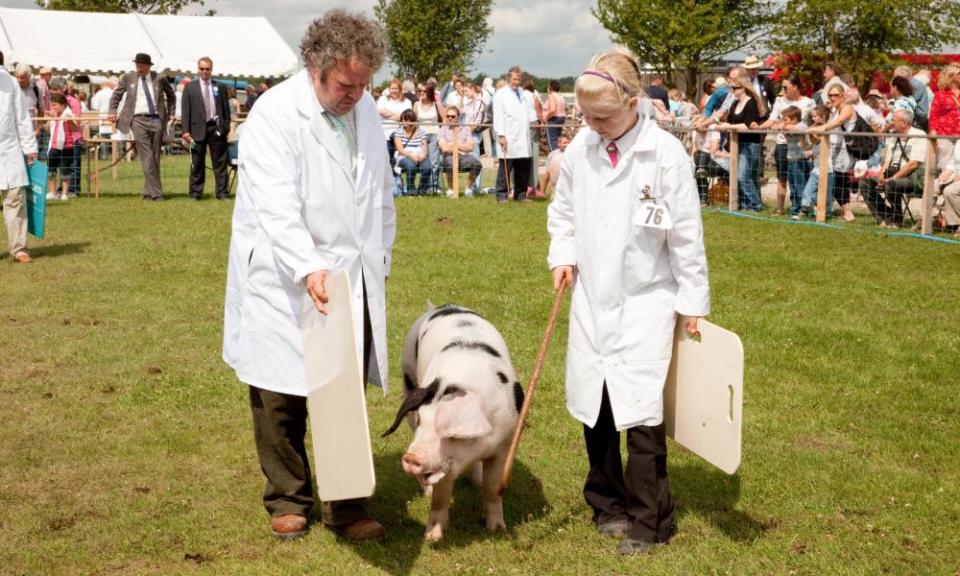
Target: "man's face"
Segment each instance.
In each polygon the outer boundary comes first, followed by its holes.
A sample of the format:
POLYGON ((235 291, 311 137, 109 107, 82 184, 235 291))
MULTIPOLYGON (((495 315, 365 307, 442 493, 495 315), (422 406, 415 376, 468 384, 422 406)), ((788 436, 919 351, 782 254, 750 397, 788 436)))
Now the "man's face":
POLYGON ((895 131, 902 134, 908 132, 911 126, 909 122, 904 119, 900 114, 895 114, 892 121, 893 125, 895 131))
POLYGON ((515 90, 519 88, 521 83, 522 77, 521 73, 517 72, 510 73, 508 78, 509 84, 511 89, 515 90))
POLYGON ((29 78, 26 74, 22 74, 17 76, 17 80, 20 87, 24 89, 28 88, 29 84, 29 78))
POLYGON ((198 74, 200 78, 204 81, 209 81, 212 76, 212 63, 205 60, 201 60, 198 64, 198 74))
POLYGON ((150 71, 151 65, 143 63, 136 63, 135 65, 137 74, 142 77, 146 76, 150 71))
POLYGON ((561 137, 558 141, 558 147, 561 152, 564 152, 570 141, 569 138, 565 137, 561 137))
POLYGON ((310 68, 310 75, 317 99, 324 109, 338 115, 342 115, 350 112, 363 95, 365 86, 369 84, 374 71, 368 66, 357 59, 353 58, 349 60, 341 60, 327 70, 325 79, 321 80, 321 73, 313 67, 310 68))
POLYGON ((40 76, 45 82, 49 82, 52 77, 52 73, 48 72, 44 73, 40 74, 40 76))
POLYGON ((834 70, 830 67, 825 67, 823 74, 825 81, 829 81, 831 79, 835 76, 834 70))

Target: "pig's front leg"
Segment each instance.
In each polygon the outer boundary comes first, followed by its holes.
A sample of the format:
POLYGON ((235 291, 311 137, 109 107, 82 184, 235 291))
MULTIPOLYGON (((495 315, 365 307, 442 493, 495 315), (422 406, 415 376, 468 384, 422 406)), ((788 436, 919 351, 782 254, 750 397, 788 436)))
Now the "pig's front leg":
POLYGON ((506 528, 503 516, 502 499, 498 493, 506 458, 506 449, 500 451, 495 455, 483 461, 483 513, 486 530, 492 532, 506 528))
POLYGON ((425 535, 425 539, 430 542, 437 542, 442 539, 444 531, 448 525, 449 515, 449 509, 455 477, 449 474, 432 487, 431 508, 429 513, 425 535))

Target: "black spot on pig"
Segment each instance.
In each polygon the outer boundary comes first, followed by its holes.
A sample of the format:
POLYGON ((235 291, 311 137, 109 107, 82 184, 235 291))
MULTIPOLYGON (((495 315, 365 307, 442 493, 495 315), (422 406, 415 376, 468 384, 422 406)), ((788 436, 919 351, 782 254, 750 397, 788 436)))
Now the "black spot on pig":
POLYGON ((513 390, 515 405, 517 412, 519 413, 522 407, 524 400, 525 395, 522 387, 517 380, 513 385, 513 390))
POLYGON ((469 320, 461 320, 456 323, 456 327, 459 328, 468 328, 474 326, 473 322, 469 320))
POLYGON ((457 306, 451 305, 443 305, 437 309, 429 318, 428 322, 442 317, 459 314, 473 315, 479 317, 479 314, 471 310, 457 306))
POLYGON ((507 376, 502 372, 498 371, 497 376, 501 384, 507 384, 509 380, 507 376))
POLYGON ((500 353, 490 345, 482 342, 469 342, 460 340, 456 340, 451 342, 442 348, 442 352, 453 349, 472 350, 478 350, 497 358, 501 358, 500 353))
POLYGON ((403 376, 404 382, 404 386, 407 393, 415 389, 416 387, 410 375, 404 372, 403 376))

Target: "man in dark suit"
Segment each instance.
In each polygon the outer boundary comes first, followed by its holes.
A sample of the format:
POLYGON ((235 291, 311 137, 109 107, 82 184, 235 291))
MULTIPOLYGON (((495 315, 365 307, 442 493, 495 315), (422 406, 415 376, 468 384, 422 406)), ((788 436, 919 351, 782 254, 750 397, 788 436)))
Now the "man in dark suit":
POLYGON ((182 114, 183 140, 191 146, 191 166, 189 190, 191 198, 198 200, 202 199, 205 180, 205 160, 207 147, 209 147, 216 183, 216 199, 225 200, 229 195, 227 174, 228 162, 228 147, 227 138, 231 118, 227 90, 212 80, 213 61, 208 57, 201 57, 198 62, 198 78, 190 82, 184 90, 182 101, 182 114))
POLYGON ((778 91, 774 82, 767 76, 760 73, 763 63, 755 56, 751 55, 746 57, 743 66, 748 72, 752 84, 757 94, 764 98, 769 112, 778 96, 778 91))
POLYGON ((127 73, 121 76, 119 83, 112 96, 109 108, 109 120, 116 121, 119 132, 128 133, 132 131, 136 148, 144 174, 143 199, 148 200, 163 200, 163 195, 159 170, 160 154, 164 133, 174 116, 175 94, 166 77, 151 71, 152 61, 148 54, 138 53, 134 60, 136 71, 127 73), (127 96, 118 118, 117 111, 123 95, 127 96))

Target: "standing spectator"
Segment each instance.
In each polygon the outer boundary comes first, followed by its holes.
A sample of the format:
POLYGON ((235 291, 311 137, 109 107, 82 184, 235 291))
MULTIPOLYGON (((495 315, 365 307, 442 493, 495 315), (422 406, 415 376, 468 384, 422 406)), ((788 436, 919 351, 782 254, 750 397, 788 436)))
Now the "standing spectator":
POLYGON ((182 138, 191 148, 191 164, 189 188, 189 194, 195 201, 203 198, 206 171, 205 160, 208 146, 216 183, 215 195, 218 200, 226 200, 229 196, 227 173, 228 167, 228 145, 227 138, 230 128, 231 117, 226 89, 212 80, 213 61, 208 57, 203 57, 198 60, 198 79, 194 80, 184 88, 182 125, 183 129, 182 138))
MULTIPOLYGON (((815 105, 813 100, 800 94, 800 82, 797 77, 791 76, 782 81, 782 96, 776 100, 767 120, 758 126, 759 129, 771 129, 784 130, 782 111, 788 107, 797 107, 801 113, 801 119, 794 124, 802 123, 809 118, 809 114, 815 105)), ((777 177, 777 207, 774 213, 781 216, 784 212, 788 178, 787 139, 783 133, 778 133, 775 138, 775 145, 774 154, 777 177)), ((791 201, 791 213, 798 213, 800 206, 791 201)), ((798 192, 796 199, 800 197, 798 192)))
POLYGON ((702 91, 703 93, 698 103, 698 111, 703 112, 707 102, 717 86, 715 79, 707 79, 702 84, 702 91))
POLYGON ((909 111, 916 122, 918 106, 914 96, 913 87, 909 79, 898 75, 891 80, 890 95, 893 102, 891 109, 892 113, 898 110, 905 110, 909 111))
POLYGON ((926 158, 926 134, 921 130, 913 126, 914 119, 908 109, 900 109, 893 113, 891 124, 893 136, 889 138, 879 176, 875 178, 862 178, 859 183, 859 190, 878 224, 882 227, 899 228, 903 222, 903 198, 918 194, 922 189, 923 166, 926 158))
MULTIPOLYGON (((810 119, 811 125, 806 131, 809 137, 812 147, 807 154, 811 167, 801 198, 801 215, 815 214, 814 208, 816 205, 820 175, 821 133, 810 129, 824 126, 830 118, 830 108, 824 105, 816 105, 810 113, 810 119)), ((826 192, 827 196, 826 203, 826 214, 828 215, 832 212, 833 198, 833 174, 831 160, 828 153, 828 170, 824 176, 827 180, 826 192)))
MULTIPOLYGON (((438 141, 439 146, 443 154, 443 170, 450 182, 459 175, 453 173, 453 154, 458 156, 459 171, 468 173, 468 180, 465 195, 479 194, 479 186, 478 177, 481 171, 481 165, 479 159, 472 154, 473 148, 473 142, 470 127, 461 125, 458 140, 454 139, 453 126, 457 125, 461 116, 459 110, 451 106, 446 108, 445 115, 445 122, 441 129, 438 141)), ((447 196, 452 197, 453 191, 448 189, 447 196)))
POLYGON ((486 108, 480 95, 476 85, 469 81, 464 84, 466 107, 462 115, 464 125, 469 126, 474 144, 472 153, 475 158, 480 159, 480 146, 482 139, 482 134, 488 130, 488 126, 482 126, 486 115, 486 108))
MULTIPOLYGON (((458 81, 462 80, 462 74, 459 72, 454 72, 451 77, 451 80, 446 83, 443 87, 440 92, 440 102, 445 105, 448 97, 451 92, 455 91, 455 86, 458 81)), ((434 83, 436 84, 436 80, 434 83)))
POLYGON ((508 71, 507 85, 497 90, 493 104, 494 133, 497 139, 497 148, 498 164, 496 186, 497 201, 502 203, 508 200, 508 181, 512 173, 513 185, 512 195, 516 201, 525 201, 531 167, 530 124, 536 121, 533 105, 521 87, 523 71, 517 65, 508 71))
POLYGON ((408 76, 401 81, 403 97, 408 100, 411 106, 415 103, 417 98, 416 96, 417 84, 414 78, 408 76))
MULTIPOLYGON (((786 144, 785 158, 787 165, 786 171, 788 176, 790 193, 790 217, 796 221, 802 218, 802 197, 810 171, 810 165, 807 156, 808 145, 805 132, 808 127, 804 120, 804 113, 798 106, 786 106, 781 112, 782 121, 781 129, 794 132, 785 136, 786 144)), ((779 204, 782 213, 783 204, 779 204)), ((782 97, 776 103, 780 103, 782 97)))
POLYGON ((401 89, 401 83, 399 79, 391 79, 389 86, 388 91, 381 96, 377 102, 377 106, 382 122, 384 136, 387 142, 388 155, 392 160, 396 151, 393 141, 393 135, 397 128, 402 112, 411 108, 410 103, 403 97, 401 89))
MULTIPOLYGON (((484 124, 493 124, 493 100, 496 90, 493 79, 489 77, 485 77, 482 84, 481 94, 485 107, 485 115, 484 124)), ((496 157, 496 148, 493 144, 492 134, 493 130, 489 127, 482 134, 484 153, 490 157, 496 157)))
POLYGON ((29 183, 24 163, 32 165, 37 157, 37 144, 33 125, 24 105, 21 88, 3 66, 3 53, 0 51, 0 193, 3 203, 3 214, 7 233, 9 252, 15 262, 25 264, 33 261, 27 250, 27 225, 26 202, 23 190, 29 183))
POLYGON ((563 127, 566 121, 566 102, 560 92, 560 83, 556 80, 550 80, 548 87, 546 106, 544 107, 542 119, 543 123, 548 125, 547 131, 549 151, 553 151, 557 149, 559 145, 559 139, 563 131, 563 127))
POLYGON ((928 96, 926 86, 918 79, 913 77, 912 69, 906 65, 902 65, 895 68, 894 73, 894 80, 890 81, 893 85, 895 79, 899 77, 907 80, 910 84, 910 88, 909 92, 905 91, 903 84, 899 86, 901 93, 908 96, 912 96, 915 102, 914 124, 925 132, 929 127, 929 115, 932 102, 928 96))
MULTIPOLYGON (((935 95, 930 110, 929 123, 931 136, 960 136, 960 66, 952 64, 942 69, 939 76, 939 90, 935 95)), ((938 140, 938 168, 942 170, 949 164, 953 163, 955 140, 938 140)))
POLYGON ((458 78, 453 81, 453 89, 448 91, 443 100, 443 104, 445 108, 450 107, 455 107, 459 110, 463 110, 464 99, 463 88, 463 81, 458 78))
POLYGON ((76 117, 68 105, 66 97, 62 92, 51 91, 51 107, 50 114, 53 118, 49 122, 50 139, 48 153, 48 192, 46 196, 48 200, 67 201, 71 181, 76 177, 73 161, 73 140, 70 135, 80 129, 76 117), (57 193, 57 176, 59 172, 60 177, 61 191, 57 193))
POLYGON ((638 111, 641 89, 635 58, 618 50, 597 55, 575 84, 576 96, 589 127, 567 148, 554 197, 548 209, 549 262, 555 291, 565 284, 572 287, 566 369, 567 408, 571 415, 582 424, 589 467, 583 492, 599 534, 620 537, 618 552, 625 555, 650 553, 658 543, 667 543, 677 530, 668 474, 666 438, 662 400, 677 325, 681 323, 689 336, 697 332, 698 318, 709 314, 710 296, 700 208, 689 158, 680 142, 638 111), (621 431, 626 436, 627 464, 622 466, 621 431))
POLYGON ((428 80, 419 87, 417 93, 418 99, 413 105, 413 110, 419 120, 420 126, 426 139, 429 158, 432 167, 440 167, 441 157, 437 142, 439 131, 439 126, 443 118, 443 106, 437 101, 436 92, 436 84, 428 80))
POLYGON ((707 100, 702 109, 704 119, 710 119, 721 107, 730 95, 728 80, 732 77, 735 67, 731 67, 727 72, 727 77, 718 77, 714 82, 714 91, 707 100))
POLYGON ((245 91, 246 93, 246 99, 244 107, 246 114, 249 114, 252 110, 256 102, 258 95, 256 88, 252 83, 246 85, 245 91))
MULTIPOLYGON (((105 81, 100 88, 93 96, 90 103, 93 110, 97 111, 99 115, 98 130, 98 134, 99 138, 109 140, 112 135, 112 124, 108 121, 109 114, 110 102, 118 81, 117 76, 112 76, 105 81)), ((99 145, 101 157, 110 147, 109 143, 103 143, 99 145)))
MULTIPOLYGON (((223 357, 247 386, 259 465, 266 479, 262 502, 270 516, 270 530, 279 539, 302 537, 310 528, 308 519, 315 502, 305 441, 307 425, 307 390, 301 334, 301 304, 308 296, 321 314, 328 314, 327 279, 342 271, 349 277, 354 308, 350 349, 362 367, 358 375, 387 390, 387 341, 385 291, 396 227, 393 197, 394 178, 387 159, 376 105, 364 90, 385 57, 386 43, 376 22, 366 17, 335 9, 310 23, 300 45, 305 68, 272 89, 259 103, 245 124, 240 151, 239 186, 233 219, 226 292, 223 357)), ((384 538, 384 527, 368 515, 363 498, 322 503, 323 525, 352 542, 384 538)))
MULTIPOLYGON (((753 133, 741 133, 738 139, 738 170, 737 177, 740 190, 738 201, 741 209, 758 212, 762 210, 759 182, 762 166, 762 143, 765 135, 753 133)), ((748 78, 739 77, 730 83, 732 93, 736 99, 725 122, 717 126, 721 130, 752 130, 767 113, 766 104, 763 98, 753 90, 753 86, 748 78)))
POLYGON ((241 105, 237 97, 237 93, 235 88, 229 87, 227 90, 229 107, 231 115, 231 118, 237 118, 241 112, 241 105))
POLYGON ((117 127, 120 132, 127 133, 132 132, 144 175, 143 199, 157 201, 164 199, 160 175, 160 156, 162 141, 168 122, 172 122, 174 117, 175 94, 166 77, 150 70, 153 64, 150 55, 138 52, 134 60, 136 70, 123 75, 112 97, 110 105, 110 121, 117 121, 117 127), (128 95, 118 117, 117 110, 123 95, 128 95))
POLYGON ((763 98, 768 112, 771 110, 777 98, 777 93, 776 88, 773 82, 768 76, 759 74, 763 64, 756 56, 750 55, 745 60, 743 67, 747 70, 753 91, 763 98))
MULTIPOLYGON (((538 186, 538 170, 540 155, 540 141, 541 129, 536 126, 531 126, 530 141, 530 147, 531 165, 529 181, 527 189, 528 195, 532 195, 538 186)), ((532 78, 529 74, 524 74, 524 79, 522 84, 524 92, 531 107, 534 120, 531 122, 538 123, 543 113, 543 106, 541 98, 535 87, 532 78)))
POLYGON ((663 87, 663 77, 660 73, 655 73, 650 76, 650 84, 645 90, 648 97, 655 100, 658 100, 663 103, 665 110, 669 111, 669 99, 667 90, 663 87))
MULTIPOLYGON (((851 222, 855 220, 850 203, 850 186, 849 173, 853 167, 853 162, 847 150, 843 133, 852 131, 856 123, 857 114, 855 108, 844 100, 845 84, 834 83, 829 90, 827 96, 830 103, 831 116, 827 122, 821 126, 815 125, 808 129, 808 133, 821 135, 829 133, 830 164, 832 172, 834 196, 841 206, 842 210, 842 217, 844 221, 851 222)), ((832 203, 828 203, 827 209, 828 215, 832 209, 832 203)))
POLYGON ((23 104, 31 118, 42 117, 40 103, 41 102, 39 89, 34 81, 30 67, 22 63, 15 66, 14 75, 21 90, 23 104))
POLYGON ((411 195, 421 196, 426 194, 430 180, 432 167, 429 157, 428 147, 424 132, 417 124, 417 115, 412 109, 402 111, 400 119, 402 124, 397 127, 393 135, 394 146, 396 150, 397 162, 401 172, 406 174, 406 184, 404 195, 411 195), (418 172, 420 176, 418 186, 415 180, 418 172))
MULTIPOLYGON (((78 196, 81 190, 80 181, 82 176, 81 171, 83 151, 85 147, 82 127, 68 132, 67 137, 69 141, 64 149, 62 162, 69 163, 70 178, 69 183, 69 196, 78 196)), ((67 82, 62 78, 57 77, 50 80, 49 85, 52 104, 53 95, 60 94, 64 95, 68 106, 74 118, 80 120, 83 111, 81 103, 78 99, 67 92, 67 82)))
POLYGON ((41 110, 45 115, 50 109, 50 98, 49 83, 53 76, 51 67, 43 67, 38 71, 39 79, 36 80, 36 84, 40 93, 40 104, 41 110))
POLYGON ((840 78, 844 72, 837 62, 828 62, 824 67, 823 75, 824 85, 821 90, 814 93, 813 98, 816 105, 829 105, 829 99, 828 94, 830 89, 836 85, 840 85, 842 90, 845 90, 850 86, 840 78))

